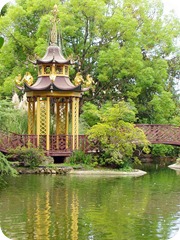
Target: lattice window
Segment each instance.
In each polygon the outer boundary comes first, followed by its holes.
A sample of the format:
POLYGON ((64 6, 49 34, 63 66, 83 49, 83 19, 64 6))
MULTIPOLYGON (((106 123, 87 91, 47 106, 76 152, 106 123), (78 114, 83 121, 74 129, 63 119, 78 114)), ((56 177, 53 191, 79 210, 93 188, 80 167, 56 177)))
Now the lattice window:
POLYGON ((79 121, 79 101, 77 100, 80 100, 76 98, 74 102, 74 117, 75 115, 74 122, 74 134, 77 135, 78 135, 79 121))
POLYGON ((46 101, 41 100, 40 103, 40 135, 46 135, 46 128, 47 122, 46 124, 47 118, 46 105, 46 101))
POLYGON ((56 118, 56 133, 59 134, 68 134, 66 133, 67 117, 67 101, 57 101, 57 105, 56 118))
POLYGON ((73 143, 73 147, 74 149, 78 149, 78 142, 79 126, 79 98, 73 98, 72 101, 72 127, 73 143))

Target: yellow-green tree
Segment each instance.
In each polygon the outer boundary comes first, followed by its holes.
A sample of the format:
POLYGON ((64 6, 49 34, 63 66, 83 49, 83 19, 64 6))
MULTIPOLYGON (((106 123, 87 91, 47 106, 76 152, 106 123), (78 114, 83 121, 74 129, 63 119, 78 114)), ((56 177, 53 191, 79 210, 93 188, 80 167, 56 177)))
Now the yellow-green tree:
POLYGON ((98 146, 99 154, 99 158, 100 162, 106 165, 123 168, 131 166, 132 159, 136 160, 136 157, 133 157, 133 154, 137 147, 137 146, 142 147, 144 151, 148 151, 148 142, 144 133, 141 129, 137 128, 133 123, 135 120, 135 109, 128 103, 123 101, 116 104, 110 106, 104 111, 100 114, 100 122, 92 126, 87 132, 90 140, 92 140, 92 143, 95 142, 95 146, 98 146))

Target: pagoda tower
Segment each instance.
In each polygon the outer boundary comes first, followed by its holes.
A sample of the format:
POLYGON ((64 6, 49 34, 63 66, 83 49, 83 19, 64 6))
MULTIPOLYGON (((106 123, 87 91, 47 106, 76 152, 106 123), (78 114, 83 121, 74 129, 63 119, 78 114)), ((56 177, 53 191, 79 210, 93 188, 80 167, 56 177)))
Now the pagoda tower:
POLYGON ((32 85, 28 84, 28 80, 24 84, 24 91, 26 92, 28 104, 28 135, 35 135, 38 147, 42 147, 51 155, 57 155, 61 152, 65 152, 69 149, 73 150, 78 149, 79 143, 79 101, 82 96, 82 92, 88 90, 82 88, 81 84, 75 85, 69 80, 69 66, 71 65, 71 61, 65 58, 63 55, 61 47, 57 45, 57 30, 56 26, 57 20, 57 7, 55 4, 53 12, 53 24, 51 32, 51 40, 49 45, 43 58, 38 59, 34 62, 38 67, 38 77, 36 82, 32 85))

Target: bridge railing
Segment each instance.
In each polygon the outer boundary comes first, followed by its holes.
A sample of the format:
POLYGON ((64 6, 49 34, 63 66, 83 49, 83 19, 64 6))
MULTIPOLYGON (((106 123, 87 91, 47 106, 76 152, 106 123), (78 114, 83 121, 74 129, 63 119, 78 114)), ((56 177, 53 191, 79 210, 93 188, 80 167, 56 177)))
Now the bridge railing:
POLYGON ((179 145, 180 147, 180 127, 175 126, 171 125, 155 124, 136 124, 136 126, 142 129, 150 142, 154 144, 164 144, 179 145))
MULTIPOLYGON (((176 145, 180 146, 180 127, 170 125, 148 124, 136 124, 136 126, 142 129, 150 142, 154 144, 167 144, 176 145)), ((0 130, 0 151, 8 152, 8 149, 13 148, 25 146, 27 147, 30 145, 37 147, 38 139, 37 135, 21 135, 13 133, 8 133, 4 131, 0 130)), ((50 149, 51 155, 59 152, 64 153, 71 153, 73 150, 72 138, 73 139, 72 135, 50 135, 49 137, 50 145, 50 149)), ((82 150, 85 152, 93 152, 98 150, 93 148, 88 140, 87 136, 83 135, 78 135, 78 149, 82 150)), ((39 137, 40 147, 46 150, 46 135, 40 135, 39 137)))

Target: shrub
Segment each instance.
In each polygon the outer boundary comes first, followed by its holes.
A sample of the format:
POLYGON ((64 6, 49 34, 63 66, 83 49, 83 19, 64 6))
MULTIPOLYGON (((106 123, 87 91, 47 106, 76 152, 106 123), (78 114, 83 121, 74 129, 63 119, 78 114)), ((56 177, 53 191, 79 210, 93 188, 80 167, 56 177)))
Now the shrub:
POLYGON ((0 172, 1 176, 4 175, 8 175, 13 176, 17 175, 17 171, 11 166, 6 157, 3 153, 0 152, 0 172))
POLYGON ((168 156, 172 156, 176 155, 175 151, 176 152, 174 147, 170 145, 160 144, 155 144, 153 145, 152 146, 152 151, 151 149, 152 156, 159 157, 159 156, 163 157, 168 156))
POLYGON ((77 151, 74 151, 72 155, 69 157, 69 160, 71 164, 90 164, 92 161, 92 155, 84 153, 84 152, 80 150, 75 150, 77 151))
POLYGON ((43 149, 29 147, 29 148, 22 146, 24 147, 18 147, 15 149, 10 149, 9 152, 8 158, 11 158, 22 163, 24 165, 22 166, 27 166, 31 168, 38 166, 44 162, 46 162, 48 157, 45 156, 44 151, 43 149))
POLYGON ((119 104, 115 104, 106 109, 102 114, 100 118, 100 122, 92 126, 88 131, 88 137, 91 142, 95 142, 96 147, 98 146, 99 151, 99 155, 101 164, 111 167, 120 168, 129 168, 134 160, 133 154, 137 147, 142 147, 144 152, 148 152, 148 144, 149 144, 143 131, 135 126, 133 122, 135 119, 135 110, 128 103, 124 102, 120 102, 119 104))

